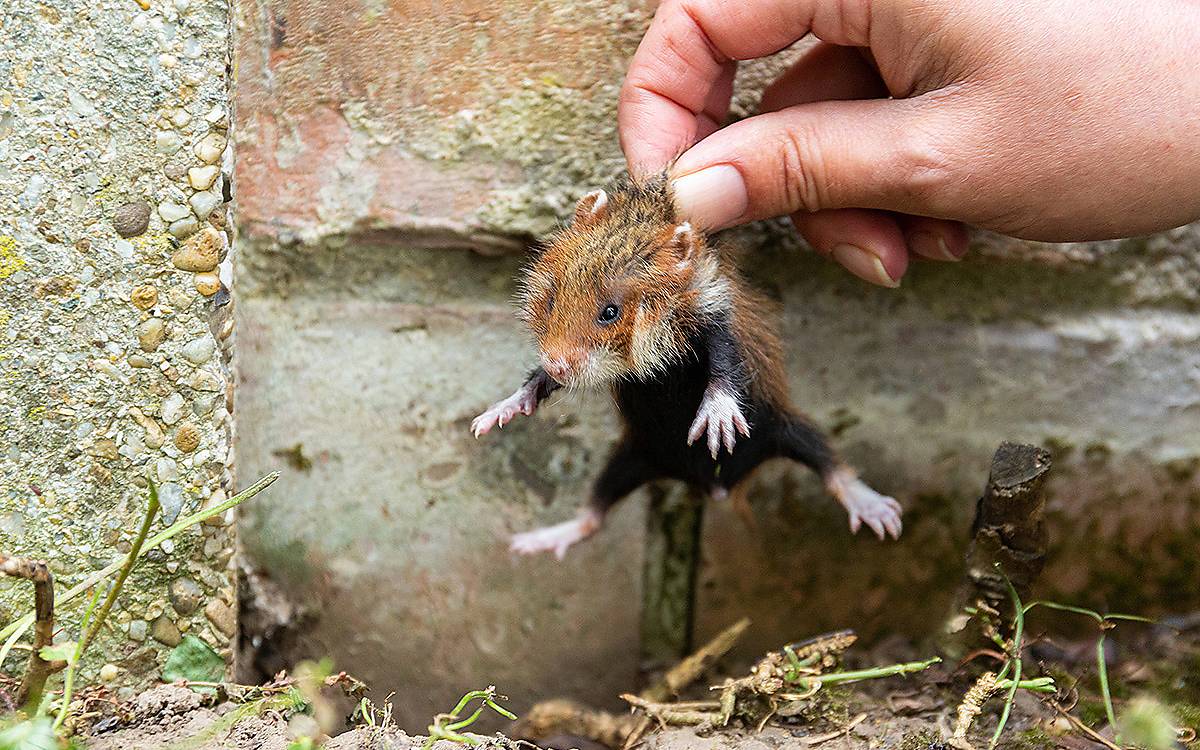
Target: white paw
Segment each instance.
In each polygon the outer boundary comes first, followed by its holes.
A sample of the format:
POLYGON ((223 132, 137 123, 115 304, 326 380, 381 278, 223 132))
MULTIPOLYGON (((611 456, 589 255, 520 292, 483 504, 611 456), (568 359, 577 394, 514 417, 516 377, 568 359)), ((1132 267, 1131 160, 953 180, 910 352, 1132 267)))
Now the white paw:
POLYGON ((750 433, 749 426, 734 395, 722 388, 715 388, 710 386, 706 391, 689 431, 687 443, 691 445, 707 432, 708 449, 715 460, 722 446, 732 455, 737 433, 748 437, 750 433))
POLYGON ((530 415, 536 410, 537 404, 534 389, 523 386, 507 398, 494 404, 472 421, 471 428, 473 435, 477 438, 488 432, 494 427, 502 428, 518 414, 530 415))
POLYGON ((851 532, 856 533, 863 524, 869 527, 881 541, 889 535, 894 539, 898 539, 902 531, 901 507, 895 499, 877 492, 851 474, 844 473, 837 475, 830 483, 830 490, 845 508, 848 514, 851 532))
POLYGON ((570 546, 588 537, 598 529, 599 524, 593 515, 588 514, 567 522, 545 527, 514 535, 511 541, 510 550, 522 555, 531 555, 543 552, 552 552, 558 560, 562 560, 570 546))

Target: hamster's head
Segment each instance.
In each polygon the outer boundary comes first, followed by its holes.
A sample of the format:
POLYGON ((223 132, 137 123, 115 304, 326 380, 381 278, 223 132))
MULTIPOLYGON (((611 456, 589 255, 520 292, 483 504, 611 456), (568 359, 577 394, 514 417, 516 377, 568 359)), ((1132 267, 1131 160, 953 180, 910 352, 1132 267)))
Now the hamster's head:
POLYGON ((520 315, 536 337, 543 369, 558 382, 569 387, 601 387, 623 378, 650 378, 689 357, 688 339, 708 308, 723 303, 717 254, 710 249, 703 234, 687 223, 676 223, 665 176, 643 184, 627 182, 609 191, 597 190, 580 199, 571 222, 552 236, 523 272, 520 296, 520 315))

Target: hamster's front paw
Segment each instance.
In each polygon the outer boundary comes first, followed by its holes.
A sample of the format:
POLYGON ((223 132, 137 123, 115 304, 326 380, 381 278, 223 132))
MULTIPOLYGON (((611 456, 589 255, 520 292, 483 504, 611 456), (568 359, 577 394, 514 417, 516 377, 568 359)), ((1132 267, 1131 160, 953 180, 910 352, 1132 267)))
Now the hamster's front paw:
POLYGON ((749 437, 750 431, 749 426, 742 412, 736 396, 723 388, 710 386, 706 391, 689 431, 687 443, 692 446, 702 435, 707 434, 707 442, 710 453, 715 461, 723 445, 728 453, 732 454, 736 441, 737 432, 749 437))

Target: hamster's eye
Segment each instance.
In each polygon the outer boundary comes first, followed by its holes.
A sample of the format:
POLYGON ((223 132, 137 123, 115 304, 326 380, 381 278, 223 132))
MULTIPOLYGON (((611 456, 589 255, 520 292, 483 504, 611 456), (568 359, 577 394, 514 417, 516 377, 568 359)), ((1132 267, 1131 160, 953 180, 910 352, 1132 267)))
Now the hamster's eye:
POLYGON ((600 312, 596 321, 602 325, 608 325, 616 321, 620 315, 620 307, 614 304, 607 304, 600 312))

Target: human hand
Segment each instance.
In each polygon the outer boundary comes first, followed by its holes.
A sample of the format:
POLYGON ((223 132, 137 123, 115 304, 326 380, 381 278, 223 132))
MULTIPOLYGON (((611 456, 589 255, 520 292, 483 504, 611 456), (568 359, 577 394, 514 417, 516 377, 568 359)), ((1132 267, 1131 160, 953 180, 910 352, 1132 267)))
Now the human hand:
POLYGON ((632 62, 621 93, 618 117, 622 148, 635 175, 660 170, 682 153, 670 168, 679 213, 710 230, 787 213, 810 245, 872 283, 897 287, 913 254, 935 260, 958 260, 968 250, 964 222, 1027 239, 1069 241, 1131 236, 1176 226, 1200 217, 1200 75, 1195 60, 1200 48, 1200 4, 1177 0, 664 0, 632 62), (811 33, 821 40, 763 92, 761 114, 725 127, 736 61, 764 57, 811 33))

